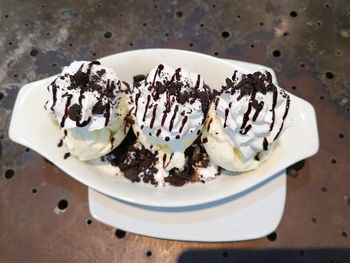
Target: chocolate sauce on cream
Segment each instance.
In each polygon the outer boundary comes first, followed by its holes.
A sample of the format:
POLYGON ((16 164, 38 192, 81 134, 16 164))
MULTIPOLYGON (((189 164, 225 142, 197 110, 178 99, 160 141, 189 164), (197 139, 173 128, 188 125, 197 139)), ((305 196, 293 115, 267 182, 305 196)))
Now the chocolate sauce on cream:
POLYGON ((144 130, 148 135, 150 131, 152 136, 156 136, 163 140, 170 139, 174 139, 176 135, 183 136, 183 133, 190 134, 190 122, 199 127, 192 131, 196 134, 201 125, 203 125, 209 107, 210 99, 209 95, 210 89, 206 85, 205 89, 200 75, 188 72, 181 68, 173 69, 165 65, 161 64, 150 72, 146 79, 140 82, 134 83, 131 99, 134 103, 135 109, 134 114, 135 120, 139 127, 144 126, 144 130), (193 118, 201 118, 197 121, 193 118))
POLYGON ((109 101, 106 105, 106 112, 104 114, 105 120, 105 122, 104 126, 106 127, 108 125, 110 118, 110 104, 109 101))
POLYGON ((225 111, 225 119, 223 127, 226 128, 227 127, 227 123, 226 125, 227 122, 227 118, 229 113, 229 108, 226 108, 225 111))
MULTIPOLYGON (((237 127, 237 112, 230 115, 230 111, 239 109, 238 103, 245 107, 245 112, 241 115, 242 120, 238 127, 239 134, 243 136, 253 136, 251 140, 255 140, 259 138, 259 134, 264 133, 263 128, 267 126, 265 133, 274 135, 271 139, 268 134, 266 137, 261 138, 262 142, 262 148, 266 151, 269 147, 269 143, 277 139, 283 129, 284 123, 288 113, 290 102, 290 98, 283 90, 279 88, 273 83, 271 74, 268 72, 255 72, 251 74, 239 74, 236 70, 231 79, 227 78, 221 91, 216 98, 214 104, 216 111, 220 112, 223 123, 223 128, 233 127, 237 127), (285 108, 283 116, 281 116, 280 107, 284 102, 285 108), (259 131, 254 130, 254 125, 262 125, 259 131), (258 118, 262 114, 269 117, 258 118), (236 124, 230 125, 231 120, 236 124), (277 103, 278 105, 278 116, 276 116, 277 112, 277 103), (255 132, 259 133, 254 137, 255 132), (259 123, 256 122, 259 118, 259 123)), ((210 120, 207 129, 210 130, 210 120)))
POLYGON ((179 106, 177 105, 176 104, 175 109, 173 115, 170 121, 169 130, 171 132, 173 128, 173 126, 177 113, 179 109, 179 106))
MULTIPOLYGON (((240 128, 241 129, 240 132, 242 132, 242 130, 246 127, 247 123, 249 120, 249 116, 252 109, 252 105, 256 95, 256 92, 252 92, 251 97, 250 95, 250 100, 248 104, 248 108, 244 115, 243 116, 243 120, 242 124, 240 128)), ((240 134, 245 134, 248 132, 246 131, 243 132, 243 133, 240 134)))
POLYGON ((264 150, 268 150, 268 146, 269 144, 266 138, 266 136, 263 141, 263 148, 264 150))
POLYGON ((149 110, 149 105, 151 98, 151 97, 149 94, 147 98, 147 103, 146 104, 144 113, 142 121, 144 122, 147 114, 148 108, 149 110))
POLYGON ((277 101, 277 92, 278 94, 277 90, 274 90, 273 93, 273 101, 271 110, 272 112, 272 119, 270 127, 270 131, 272 131, 275 121, 275 109, 277 101))
POLYGON ((288 114, 289 109, 290 105, 290 98, 288 95, 287 100, 287 101, 284 114, 283 117, 283 121, 278 132, 274 138, 273 141, 275 141, 277 139, 281 132, 283 128, 284 124, 284 122, 288 114))
POLYGON ((55 82, 57 79, 57 78, 51 83, 52 87, 52 91, 53 101, 52 105, 50 109, 53 111, 57 101, 57 86, 55 82))
POLYGON ((259 115, 259 114, 263 108, 264 104, 264 101, 259 102, 254 108, 256 109, 256 110, 252 119, 253 122, 255 122, 259 115))
POLYGON ((150 128, 153 128, 154 123, 156 118, 156 114, 157 106, 159 105, 155 104, 157 105, 154 105, 152 114, 152 118, 150 122, 150 128))
POLYGON ((162 64, 160 64, 157 69, 156 71, 156 75, 155 73, 152 84, 150 87, 151 88, 149 89, 154 88, 155 81, 157 76, 160 76, 161 71, 165 68, 164 67, 162 64))
MULTIPOLYGON (((55 79, 49 86, 48 88, 51 93, 51 100, 49 100, 51 104, 51 110, 58 114, 56 110, 57 106, 57 96, 61 96, 63 98, 67 97, 65 103, 64 110, 64 114, 60 116, 60 126, 65 127, 67 123, 67 118, 71 119, 68 125, 68 128, 79 127, 84 127, 88 125, 92 122, 96 122, 96 118, 92 118, 93 115, 100 115, 100 117, 104 118, 104 127, 108 125, 111 113, 112 103, 114 108, 119 102, 119 98, 116 98, 117 92, 121 89, 120 82, 117 78, 113 79, 113 73, 109 70, 107 75, 107 70, 102 68, 96 71, 92 71, 94 66, 100 65, 99 61, 83 62, 74 62, 69 66, 64 69, 60 76, 55 79), (89 96, 88 102, 85 102, 87 96, 89 96), (93 103, 92 106, 86 104, 88 103, 93 103), (95 101, 91 99, 92 97, 95 101)), ((95 124, 94 129, 98 129, 99 124, 95 124)))
POLYGON ((61 97, 67 97, 66 103, 65 106, 64 114, 61 120, 60 125, 63 128, 65 124, 65 120, 67 119, 68 115, 68 111, 71 101, 71 100, 73 96, 69 94, 66 94, 61 97))
POLYGON ((140 97, 140 93, 138 93, 137 95, 136 93, 135 102, 135 114, 134 112, 135 116, 137 114, 138 106, 138 102, 140 97))
POLYGON ((161 126, 164 126, 165 121, 167 117, 167 113, 165 112, 164 112, 162 117, 161 126))
POLYGON ((179 133, 182 133, 184 127, 188 119, 188 116, 187 115, 183 117, 185 118, 182 119, 181 125, 179 131, 179 133))

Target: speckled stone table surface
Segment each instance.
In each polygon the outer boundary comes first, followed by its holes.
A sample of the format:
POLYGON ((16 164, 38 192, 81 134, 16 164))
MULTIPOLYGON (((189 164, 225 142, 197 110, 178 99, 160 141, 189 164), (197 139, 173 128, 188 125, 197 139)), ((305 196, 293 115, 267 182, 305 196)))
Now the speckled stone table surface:
POLYGON ((311 0, 307 1, 242 1, 55 1, 0 0, 0 153, 0 262, 237 262, 350 262, 350 98, 349 72, 350 66, 350 4, 348 0, 330 1, 311 0), (275 70, 281 86, 287 90, 311 102, 315 107, 318 119, 320 139, 320 150, 317 155, 288 168, 287 198, 284 216, 277 230, 266 237, 251 241, 226 243, 198 243, 161 240, 137 235, 107 226, 92 219, 87 205, 87 188, 64 173, 35 152, 9 141, 8 129, 16 94, 24 84, 58 73, 62 67, 74 60, 91 60, 122 51, 152 47, 165 47, 192 50, 220 57, 247 61, 267 65, 275 70))

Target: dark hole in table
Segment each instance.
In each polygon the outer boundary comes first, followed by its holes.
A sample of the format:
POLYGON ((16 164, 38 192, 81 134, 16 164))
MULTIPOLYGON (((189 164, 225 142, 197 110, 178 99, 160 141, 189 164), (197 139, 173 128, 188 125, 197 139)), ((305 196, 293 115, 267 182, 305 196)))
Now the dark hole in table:
POLYGON ((67 200, 65 199, 63 199, 58 202, 58 206, 57 207, 62 211, 66 210, 67 209, 69 204, 67 200))

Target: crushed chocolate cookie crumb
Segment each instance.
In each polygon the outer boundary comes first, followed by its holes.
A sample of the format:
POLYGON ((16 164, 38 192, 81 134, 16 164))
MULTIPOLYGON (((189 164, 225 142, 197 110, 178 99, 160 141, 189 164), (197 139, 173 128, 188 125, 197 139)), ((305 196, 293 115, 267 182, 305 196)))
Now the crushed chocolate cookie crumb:
POLYGON ((186 149, 185 153, 186 159, 187 157, 187 162, 183 171, 179 171, 179 170, 175 168, 169 171, 169 176, 165 178, 165 182, 167 182, 172 185, 177 186, 181 186, 187 183, 199 181, 199 176, 201 175, 196 174, 196 168, 200 167, 205 168, 209 165, 209 161, 208 157, 205 152, 204 147, 194 144, 194 145, 186 149))
POLYGON ((133 77, 133 81, 134 85, 137 83, 138 83, 146 79, 146 76, 142 74, 138 74, 140 75, 137 75, 133 77))
MULTIPOLYGON (((119 167, 125 177, 133 182, 140 182, 149 183, 157 187, 158 183, 154 176, 158 173, 158 169, 156 167, 159 161, 157 156, 158 152, 153 153, 142 146, 132 131, 130 130, 123 142, 115 149, 107 155, 102 157, 102 161, 107 161, 113 165, 119 167)), ((186 163, 183 171, 180 171, 176 168, 171 169, 168 176, 164 178, 165 183, 175 186, 181 186, 187 183, 199 182, 200 181, 205 181, 200 173, 198 169, 209 167, 209 158, 204 148, 200 143, 200 138, 196 138, 198 139, 185 151, 186 163)), ((218 167, 216 175, 220 174, 218 167)))
POLYGON ((123 173, 125 177, 134 182, 138 182, 143 181, 146 183, 150 183, 154 185, 158 185, 154 177, 158 170, 155 167, 158 160, 156 156, 151 152, 143 147, 140 147, 133 132, 130 130, 123 142, 115 149, 110 153, 102 158, 103 161, 107 160, 114 166, 118 166, 123 173))

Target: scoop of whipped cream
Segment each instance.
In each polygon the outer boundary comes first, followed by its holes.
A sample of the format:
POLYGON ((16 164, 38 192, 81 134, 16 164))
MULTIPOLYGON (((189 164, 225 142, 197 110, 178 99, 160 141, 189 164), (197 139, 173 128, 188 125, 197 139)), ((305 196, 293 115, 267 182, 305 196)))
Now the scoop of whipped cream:
POLYGON ((259 71, 252 74, 240 74, 236 70, 231 78, 227 78, 221 92, 219 93, 210 106, 206 126, 203 130, 202 141, 211 159, 220 166, 231 171, 245 171, 253 169, 266 159, 274 146, 277 139, 283 131, 284 123, 288 113, 290 104, 290 98, 288 94, 275 83, 273 82, 271 74, 267 71, 259 71))
POLYGON ((190 146, 199 135, 202 127, 206 118, 209 104, 209 87, 204 84, 202 78, 199 74, 193 73, 181 68, 175 69, 163 64, 160 64, 150 72, 145 80, 135 84, 131 96, 132 110, 135 121, 133 128, 136 135, 143 145, 154 153, 158 153, 159 159, 161 164, 165 170, 169 170, 173 168, 183 169, 185 162, 184 150, 190 146))
POLYGON ((46 105, 46 109, 53 113, 55 119, 62 130, 65 131, 63 139, 66 146, 71 153, 82 160, 88 160, 97 158, 109 152, 119 145, 124 138, 129 128, 125 120, 127 113, 127 87, 120 81, 112 70, 103 66, 97 61, 90 62, 84 61, 75 61, 65 68, 47 88, 50 95, 49 99, 46 105))

